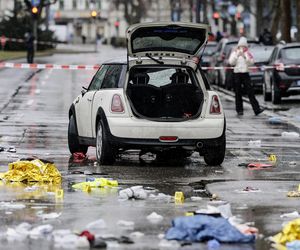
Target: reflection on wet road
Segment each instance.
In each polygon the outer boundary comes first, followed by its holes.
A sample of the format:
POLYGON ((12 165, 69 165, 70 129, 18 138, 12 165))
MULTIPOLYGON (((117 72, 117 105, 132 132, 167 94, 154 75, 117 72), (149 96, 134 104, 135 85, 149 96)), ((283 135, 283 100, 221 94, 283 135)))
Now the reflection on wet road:
MULTIPOLYGON (((4 151, 0 152, 1 172, 6 172, 8 163, 20 158, 35 157, 54 161, 63 177, 62 186, 13 183, 0 183, 0 229, 1 245, 7 249, 52 249, 53 240, 27 240, 27 244, 17 241, 13 243, 5 241, 7 228, 14 228, 22 222, 27 222, 34 226, 50 224, 56 229, 84 230, 87 224, 102 218, 106 223, 106 228, 96 231, 100 235, 129 236, 137 243, 133 245, 122 244, 120 249, 157 249, 161 241, 160 237, 170 227, 172 218, 183 216, 186 212, 204 208, 210 201, 210 192, 219 194, 220 198, 230 201, 233 214, 246 222, 253 222, 265 236, 269 236, 280 230, 282 221, 278 219, 278 214, 294 209, 295 202, 285 198, 286 192, 299 182, 300 145, 299 138, 286 138, 281 135, 283 131, 299 131, 287 122, 275 126, 268 122, 269 114, 263 114, 257 117, 253 115, 251 109, 246 106, 244 117, 236 117, 233 100, 220 93, 226 111, 227 123, 227 147, 226 158, 222 166, 208 167, 197 153, 182 161, 167 159, 163 161, 157 160, 155 155, 147 154, 140 159, 137 150, 121 154, 113 166, 97 166, 94 148, 89 149, 87 159, 77 163, 70 155, 67 146, 68 109, 75 96, 80 93, 81 85, 87 86, 93 75, 94 71, 66 71, 44 70, 35 72, 23 71, 15 78, 16 72, 12 69, 0 70, 0 78, 16 79, 7 91, 8 98, 5 103, 1 102, 0 127, 1 147, 15 146, 17 152, 13 153, 4 151), (176 191, 182 191, 187 199, 182 205, 168 200, 131 200, 121 201, 118 197, 118 188, 100 188, 87 192, 72 189, 72 184, 85 181, 91 177, 111 178, 119 181, 119 188, 141 185, 154 188, 159 192, 173 196, 176 191), (265 170, 250 170, 238 164, 259 161, 266 162, 270 154, 277 155, 277 163, 275 167, 265 170), (264 199, 260 199, 259 193, 247 198, 234 190, 244 188, 248 185, 255 185, 262 190, 264 199), (154 211, 163 216, 163 220, 158 223, 151 223, 145 218, 154 211), (124 228, 117 223, 121 220, 134 221, 134 229, 124 228), (63 200, 56 200, 55 191, 61 188, 65 191, 63 200), (145 235, 139 238, 130 234, 135 231, 143 232, 145 235), (273 199, 278 199, 283 206, 272 207, 273 199), (190 200, 192 196, 203 198, 195 201, 190 200), (207 190, 207 184, 212 184, 211 189, 207 190)), ((260 238, 255 245, 225 245, 223 249, 267 249, 267 242, 260 238)), ((77 63, 78 56, 55 56, 43 59, 50 63, 64 60, 68 63, 77 63)), ((86 54, 83 59, 89 64, 101 62, 108 55, 103 55, 96 57, 92 54, 86 54)), ((195 244, 188 249, 199 249, 199 244, 195 244)), ((110 51, 106 53, 120 53, 110 51)))

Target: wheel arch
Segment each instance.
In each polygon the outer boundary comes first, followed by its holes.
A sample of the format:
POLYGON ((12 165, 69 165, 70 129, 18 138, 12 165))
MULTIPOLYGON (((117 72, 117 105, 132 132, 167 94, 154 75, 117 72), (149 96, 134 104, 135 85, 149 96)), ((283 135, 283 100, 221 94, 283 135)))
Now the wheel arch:
POLYGON ((77 120, 76 117, 75 106, 76 105, 72 104, 69 109, 68 115, 69 119, 70 119, 73 114, 75 125, 75 131, 78 136, 77 120))
POLYGON ((106 130, 110 133, 110 131, 108 123, 104 110, 100 107, 99 107, 97 112, 95 124, 95 131, 97 131, 97 127, 100 120, 102 120, 103 124, 104 124, 106 130))

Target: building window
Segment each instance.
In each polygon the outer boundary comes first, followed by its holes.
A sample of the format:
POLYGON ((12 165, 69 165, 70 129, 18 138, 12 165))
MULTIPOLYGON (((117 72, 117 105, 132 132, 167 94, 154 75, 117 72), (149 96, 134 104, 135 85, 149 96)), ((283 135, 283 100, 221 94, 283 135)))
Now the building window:
POLYGON ((73 0, 73 9, 77 9, 77 0, 73 0))

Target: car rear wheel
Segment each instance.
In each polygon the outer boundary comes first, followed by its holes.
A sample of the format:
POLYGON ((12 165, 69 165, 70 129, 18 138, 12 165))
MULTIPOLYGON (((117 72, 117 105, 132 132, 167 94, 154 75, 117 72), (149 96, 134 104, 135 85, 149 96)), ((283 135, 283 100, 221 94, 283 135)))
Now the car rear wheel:
POLYGON ((108 137, 107 132, 104 125, 102 121, 100 120, 97 127, 96 144, 96 154, 97 160, 100 165, 106 165, 113 164, 115 161, 115 155, 114 150, 108 140, 108 137))
POLYGON ((68 135, 68 142, 69 150, 72 154, 76 152, 82 152, 82 153, 86 154, 88 147, 87 145, 83 145, 79 143, 77 129, 75 120, 74 115, 71 115, 70 120, 69 118, 68 135))
POLYGON ((204 160, 207 165, 212 166, 216 166, 222 164, 222 161, 223 163, 225 157, 226 143, 226 138, 224 134, 220 140, 220 144, 217 146, 210 146, 206 148, 204 155, 204 160))
POLYGON ((272 103, 275 104, 280 104, 281 102, 281 96, 280 91, 276 85, 277 84, 273 83, 272 88, 272 103))
POLYGON ((271 101, 272 97, 272 94, 269 92, 267 92, 267 88, 265 82, 263 85, 263 91, 264 101, 271 101))

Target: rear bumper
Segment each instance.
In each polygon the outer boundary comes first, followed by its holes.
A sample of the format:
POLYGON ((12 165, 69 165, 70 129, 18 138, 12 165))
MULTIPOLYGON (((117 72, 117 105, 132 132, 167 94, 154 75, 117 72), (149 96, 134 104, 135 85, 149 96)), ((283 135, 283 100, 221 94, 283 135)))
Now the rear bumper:
POLYGON ((197 138, 206 139, 212 139, 220 137, 222 135, 224 126, 224 116, 220 115, 215 117, 200 119, 191 120, 179 122, 162 122, 152 121, 130 117, 125 117, 121 118, 117 117, 107 117, 108 126, 112 135, 116 137, 125 138, 148 139, 157 139, 161 136, 176 136, 179 140, 186 139, 193 139, 197 138))
POLYGON ((118 128, 114 127, 114 124, 111 118, 107 118, 108 122, 108 131, 109 140, 115 148, 134 149, 151 149, 155 148, 160 149, 166 148, 187 147, 192 150, 200 150, 210 146, 218 146, 222 142, 222 138, 225 134, 225 123, 224 119, 209 119, 215 121, 215 127, 197 128, 192 129, 184 126, 184 124, 188 122, 182 122, 181 128, 177 123, 177 127, 173 125, 177 129, 170 129, 170 125, 163 126, 164 123, 161 122, 162 126, 157 126, 152 128, 139 126, 135 125, 132 129, 134 133, 133 134, 127 133, 127 136, 123 136, 121 137, 114 134, 115 130, 121 131, 130 130, 130 126, 130 125, 125 122, 127 125, 125 130, 121 129, 122 125, 120 127, 120 121, 118 121, 118 128), (159 136, 166 135, 174 135, 174 131, 179 133, 175 135, 179 137, 176 142, 163 142, 159 140, 159 136), (145 134, 147 130, 151 130, 155 131, 156 135, 151 138, 145 134), (194 129, 202 130, 202 133, 197 134, 197 133, 194 129), (144 135, 144 137, 137 138, 137 135, 144 135), (183 130, 185 131, 186 137, 183 137, 183 130), (214 133, 214 135, 210 137, 207 135, 214 133), (181 136, 177 135, 180 134, 181 132, 181 136))

